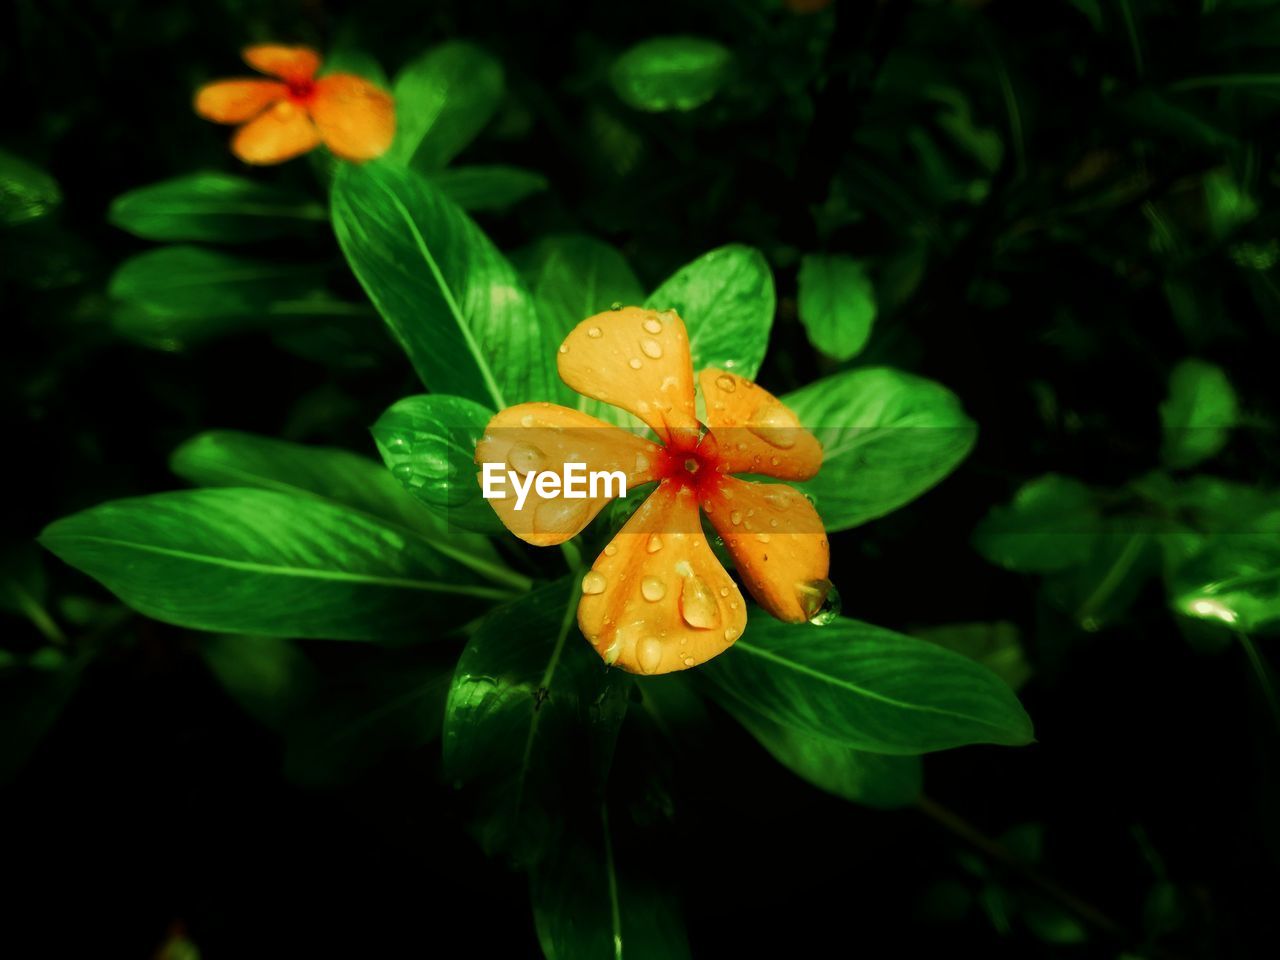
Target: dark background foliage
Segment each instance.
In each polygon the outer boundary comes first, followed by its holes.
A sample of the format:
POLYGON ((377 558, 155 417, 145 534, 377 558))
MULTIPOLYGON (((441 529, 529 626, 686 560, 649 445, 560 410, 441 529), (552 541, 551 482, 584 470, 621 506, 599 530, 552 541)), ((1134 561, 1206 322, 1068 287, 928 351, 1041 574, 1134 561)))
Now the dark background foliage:
MULTIPOLYGON (((98 586, 30 544, 47 521, 114 497, 172 488, 168 452, 201 429, 224 427, 371 452, 367 428, 389 404, 417 390, 411 368, 375 327, 362 365, 308 360, 251 333, 176 352, 149 351, 114 334, 104 285, 117 263, 147 246, 106 223, 107 204, 128 189, 197 169, 235 170, 224 131, 193 117, 190 93, 207 78, 239 74, 239 46, 264 38, 367 50, 391 71, 430 44, 461 36, 493 52, 507 68, 509 100, 465 158, 541 171, 552 188, 481 224, 504 250, 557 230, 590 231, 623 249, 648 289, 704 250, 733 241, 760 247, 777 277, 780 310, 760 380, 780 394, 836 367, 809 347, 794 301, 800 254, 839 251, 873 264, 881 310, 873 340, 856 364, 889 363, 946 383, 981 427, 977 449, 952 477, 908 509, 833 539, 833 573, 850 616, 902 630, 966 621, 1007 621, 1016 626, 1035 674, 1022 693, 1039 741, 1021 750, 979 746, 928 758, 923 809, 880 813, 823 795, 781 768, 723 714, 712 713, 700 752, 651 743, 645 730, 624 730, 612 800, 671 830, 640 841, 653 880, 679 896, 695 956, 817 951, 878 956, 942 951, 997 956, 1263 957, 1277 944, 1277 721, 1242 645, 1192 643, 1155 580, 1133 582, 1133 604, 1087 629, 1047 599, 1038 577, 999 570, 971 547, 974 526, 1029 478, 1055 471, 1116 492, 1160 464, 1159 406, 1175 363, 1194 354, 1226 369, 1246 415, 1212 472, 1248 485, 1276 485, 1277 226, 1280 4, 1241 1, 851 2, 805 17, 772 3, 221 3, 19 2, 3 12, 4 146, 55 177, 65 198, 56 216, 0 234, 0 276, 9 341, 1 359, 8 442, 5 561, 18 577, 37 569, 68 668, 4 679, 2 723, 13 768, 3 799, 10 955, 150 956, 180 921, 207 957, 465 950, 497 956, 537 956, 524 879, 485 859, 463 830, 457 794, 439 778, 439 743, 383 750, 312 781, 282 774, 286 744, 227 695, 206 666, 200 635, 122 613, 98 586), (607 81, 613 59, 638 39, 679 32, 715 38, 735 53, 734 74, 720 97, 691 113, 641 114, 621 104, 607 81), (1195 84, 1188 79, 1248 74, 1254 85, 1195 84)), ((328 232, 262 242, 256 256, 327 262, 335 289, 360 296, 328 232)), ((309 654, 338 676, 377 668, 377 651, 316 643, 309 654)), ((25 658, 47 646, 49 629, 6 609, 4 649, 25 658)), ((260 175, 315 193, 314 174, 305 160, 260 175)))

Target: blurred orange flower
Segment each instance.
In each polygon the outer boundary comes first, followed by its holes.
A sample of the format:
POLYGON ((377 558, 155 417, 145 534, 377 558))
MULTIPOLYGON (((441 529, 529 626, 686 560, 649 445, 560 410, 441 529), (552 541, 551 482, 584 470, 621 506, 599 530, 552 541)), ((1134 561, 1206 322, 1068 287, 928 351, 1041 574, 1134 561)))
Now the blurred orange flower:
POLYGON ((308 47, 266 44, 247 47, 242 53, 245 63, 274 80, 250 78, 213 81, 197 90, 194 107, 198 115, 218 123, 242 125, 232 139, 232 150, 243 162, 261 165, 279 163, 308 152, 323 142, 335 155, 353 161, 364 161, 382 155, 391 144, 395 130, 394 101, 390 94, 358 76, 340 73, 316 77, 322 58, 308 47))
MULTIPOLYGON (((776 397, 753 382, 726 371, 706 368, 698 376, 705 403, 705 424, 698 419, 688 334, 679 315, 628 306, 586 319, 573 330, 559 348, 558 367, 562 381, 581 394, 620 407, 642 420, 662 442, 655 443, 575 409, 548 403, 527 403, 504 409, 491 419, 476 450, 476 463, 500 463, 527 478, 532 471, 560 473, 568 463, 584 463, 588 471, 621 471, 629 488, 656 480, 659 484, 596 559, 582 581, 577 621, 582 631, 606 662, 632 672, 655 674, 686 669, 717 656, 743 634, 748 619, 742 595, 709 544, 701 526, 700 507, 718 533, 755 600, 774 617, 795 623, 817 615, 828 595, 829 546, 821 519, 805 495, 785 484, 744 481, 730 475, 743 472, 783 480, 807 480, 819 471, 824 453, 818 441, 776 397)), ((587 526, 611 497, 569 499, 556 491, 546 496, 530 482, 522 509, 511 496, 488 501, 508 529, 530 544, 545 546, 566 542, 587 526)))

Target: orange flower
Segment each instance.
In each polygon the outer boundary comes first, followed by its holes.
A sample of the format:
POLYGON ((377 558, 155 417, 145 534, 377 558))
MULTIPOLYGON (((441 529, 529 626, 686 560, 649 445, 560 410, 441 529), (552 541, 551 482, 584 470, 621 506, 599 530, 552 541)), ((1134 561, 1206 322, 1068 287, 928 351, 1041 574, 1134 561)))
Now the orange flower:
MULTIPOLYGON (((829 549, 822 522, 807 497, 788 485, 743 481, 730 475, 745 472, 791 481, 812 478, 822 464, 822 447, 778 399, 749 380, 712 368, 698 376, 705 405, 705 427, 698 419, 689 341, 684 324, 677 314, 630 307, 601 313, 578 324, 559 349, 558 368, 564 382, 583 395, 618 406, 640 418, 660 438, 660 445, 576 410, 549 403, 528 403, 505 409, 492 418, 476 450, 476 463, 496 463, 527 478, 532 471, 562 473, 564 463, 584 463, 587 471, 622 471, 629 488, 656 480, 659 484, 595 561, 583 580, 577 623, 606 662, 632 672, 656 674, 688 668, 714 658, 743 634, 747 618, 742 593, 716 557, 702 530, 699 506, 722 539, 759 606, 781 620, 797 622, 811 618, 824 603, 828 589, 829 549)), ((567 499, 560 495, 540 496, 532 485, 520 511, 513 496, 488 500, 509 531, 539 547, 565 542, 583 529, 612 498, 567 499)))
POLYGON ((358 76, 336 73, 316 78, 322 58, 311 48, 265 44, 247 47, 241 55, 249 66, 277 80, 235 79, 211 82, 197 90, 194 109, 200 116, 218 123, 243 124, 232 139, 232 150, 241 160, 251 164, 276 164, 310 151, 322 142, 337 156, 354 161, 370 160, 386 152, 395 133, 394 103, 391 95, 358 76))

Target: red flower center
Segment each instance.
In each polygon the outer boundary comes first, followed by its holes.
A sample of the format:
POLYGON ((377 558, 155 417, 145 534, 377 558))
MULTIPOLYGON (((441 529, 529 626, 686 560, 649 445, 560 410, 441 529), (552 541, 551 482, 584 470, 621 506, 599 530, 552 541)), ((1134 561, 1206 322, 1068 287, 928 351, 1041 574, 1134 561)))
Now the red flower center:
POLYGON ((658 478, 671 481, 676 485, 690 487, 700 501, 713 492, 715 486, 723 474, 717 444, 713 435, 708 431, 694 449, 663 448, 654 472, 658 478))
POLYGON ((305 106, 310 102, 315 92, 315 82, 308 78, 287 80, 288 98, 293 102, 305 106))

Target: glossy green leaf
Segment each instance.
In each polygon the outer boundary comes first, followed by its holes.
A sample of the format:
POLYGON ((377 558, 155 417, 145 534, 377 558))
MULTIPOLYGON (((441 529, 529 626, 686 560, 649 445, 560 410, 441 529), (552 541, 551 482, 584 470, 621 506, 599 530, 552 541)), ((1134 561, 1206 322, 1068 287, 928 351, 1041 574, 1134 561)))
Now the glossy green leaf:
POLYGON ((944 387, 932 381, 887 368, 865 368, 828 376, 782 398, 807 428, 813 431, 824 447, 824 463, 817 477, 799 486, 813 497, 829 531, 847 529, 884 515, 913 500, 942 480, 969 454, 976 440, 977 426, 964 412, 957 397, 944 387))
POLYGON ((532 195, 546 190, 549 184, 545 177, 536 172, 510 166, 493 165, 489 166, 467 166, 445 169, 431 175, 431 181, 448 197, 464 209, 474 211, 496 211, 505 209, 532 195))
POLYGON ((1217 454, 1228 442, 1230 430, 1237 424, 1239 414, 1236 394, 1224 371, 1216 365, 1190 358, 1175 366, 1170 378, 1169 395, 1159 409, 1163 431, 1162 458, 1166 465, 1174 469, 1189 468, 1217 454))
POLYGON ((872 807, 888 809, 910 805, 920 796, 923 777, 922 763, 918 756, 898 756, 866 752, 852 748, 840 741, 814 735, 775 722, 749 708, 727 701, 726 705, 744 727, 777 761, 797 775, 818 788, 841 798, 872 807))
POLYGON ((713 41, 693 36, 655 37, 634 45, 616 60, 611 71, 611 80, 618 97, 634 109, 655 112, 692 110, 713 98, 727 78, 732 55, 725 47, 713 41))
POLYGON ((241 177, 217 172, 201 172, 178 177, 136 189, 117 197, 109 208, 108 219, 114 225, 142 238, 163 241, 200 241, 218 243, 233 243, 259 240, 294 233, 327 221, 327 212, 322 204, 298 194, 241 177))
POLYGON ((126 260, 111 277, 109 292, 113 298, 126 301, 153 316, 203 319, 216 318, 254 318, 268 311, 278 302, 304 300, 322 289, 320 274, 314 267, 248 259, 194 246, 170 246, 148 251, 126 260))
POLYGON ((838 360, 848 360, 862 351, 870 336, 877 309, 874 287, 862 264, 850 257, 837 255, 808 255, 803 258, 798 277, 798 313, 813 347, 838 360))
POLYGON ((994 622, 960 623, 932 627, 913 631, 914 636, 954 651, 980 663, 1001 678, 1014 690, 1020 689, 1030 678, 1032 671, 1025 654, 1017 626, 1007 621, 994 622))
POLYGON ((444 729, 444 771, 447 779, 466 789, 475 800, 477 837, 489 854, 503 853, 522 865, 533 864, 554 847, 566 820, 598 806, 614 743, 626 706, 627 677, 608 669, 580 635, 575 620, 579 579, 570 576, 492 611, 475 629, 459 660, 447 702, 444 729))
POLYGON ((787 729, 856 749, 888 754, 915 754, 976 743, 1019 745, 1032 741, 1032 723, 1007 685, 986 668, 965 657, 926 642, 843 617, 823 627, 787 624, 757 616, 734 646, 701 669, 704 676, 711 681, 715 696, 729 707, 740 705, 787 729))
POLYGON ((547 960, 591 960, 622 957, 631 960, 681 960, 691 955, 678 902, 669 882, 633 871, 626 851, 619 851, 614 838, 607 806, 574 823, 570 840, 557 846, 529 877, 532 911, 539 943, 547 960))
POLYGON ((539 323, 534 304, 508 261, 460 208, 419 175, 383 164, 345 165, 336 174, 332 197, 334 226, 341 246, 355 274, 430 391, 458 395, 498 409, 524 401, 557 399, 566 392, 556 373, 554 359, 557 344, 539 323))
POLYGON ((405 66, 396 77, 393 88, 397 111, 397 133, 388 159, 426 171, 442 169, 474 139, 490 120, 501 102, 505 88, 502 65, 488 53, 470 43, 454 41, 432 48, 405 66))
POLYGON ((1046 573, 1065 569, 1085 563, 1093 552, 1101 521, 1094 493, 1086 485, 1075 479, 1055 474, 1048 474, 1023 484, 1008 505, 994 507, 979 524, 974 533, 974 546, 988 561, 1016 572, 1046 573))
POLYGON ((434 394, 410 397, 399 401, 382 414, 371 430, 391 476, 451 528, 496 533, 506 532, 495 512, 482 497, 474 461, 476 445, 493 414, 490 410, 464 398, 434 394))
POLYGON ((446 517, 429 509, 374 460, 340 449, 304 445, 233 431, 211 431, 197 435, 180 446, 171 456, 170 467, 178 475, 200 486, 251 487, 292 494, 310 495, 329 500, 424 537, 440 552, 489 579, 525 589, 530 581, 506 568, 488 538, 451 528, 446 517))
POLYGON ((60 205, 62 198, 61 191, 56 181, 47 172, 6 150, 0 149, 0 224, 14 226, 38 220, 47 216, 60 205))
POLYGON ((66 562, 97 579, 127 604, 147 616, 195 629, 279 636, 354 639, 400 637, 427 626, 461 622, 477 614, 487 603, 510 595, 440 554, 424 540, 370 517, 311 498, 253 489, 203 489, 113 501, 54 522, 41 533, 40 542, 66 562))
POLYGON ((729 370, 748 379, 754 378, 765 355, 776 303, 772 273, 763 255, 754 248, 736 244, 714 249, 681 268, 648 297, 644 306, 658 310, 674 309, 684 321, 689 333, 691 354, 695 371, 710 367, 729 370))
POLYGON ((1171 574, 1169 586, 1174 609, 1186 616, 1219 623, 1237 630, 1272 632, 1280 622, 1280 511, 1260 520, 1258 533, 1218 534, 1208 538, 1203 548, 1171 574))
MULTIPOLYGON (((643 289, 627 261, 615 248, 591 236, 566 234, 546 237, 517 253, 513 259, 536 303, 542 323, 560 340, 585 318, 608 309, 614 304, 635 305, 644 301, 643 289)), ((618 408, 579 394, 573 394, 572 406, 608 422, 632 428, 639 422, 634 417, 618 408)))

